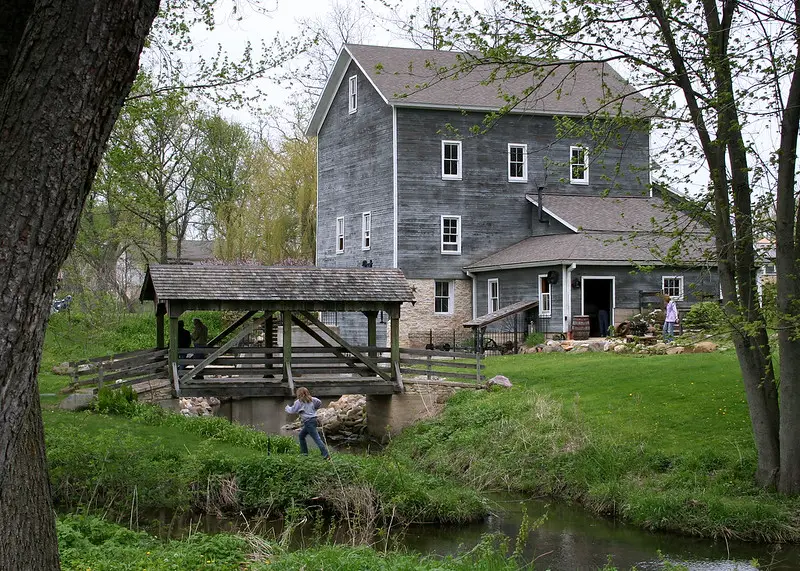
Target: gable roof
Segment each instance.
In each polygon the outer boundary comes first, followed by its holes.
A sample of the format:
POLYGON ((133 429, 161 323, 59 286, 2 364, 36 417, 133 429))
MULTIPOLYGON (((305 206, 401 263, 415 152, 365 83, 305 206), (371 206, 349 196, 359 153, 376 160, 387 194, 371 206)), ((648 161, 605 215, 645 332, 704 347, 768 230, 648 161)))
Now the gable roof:
MULTIPOLYGON (((666 209, 658 198, 543 195, 542 200, 544 211, 573 231, 568 233, 530 237, 467 266, 465 270, 478 272, 499 269, 578 263, 584 264, 629 265, 633 263, 649 265, 663 265, 662 259, 677 239, 668 235, 671 230, 681 230, 680 252, 676 257, 685 265, 711 265, 714 243, 708 230, 684 214, 673 215, 673 211, 666 209)), ((538 198, 530 194, 527 199, 538 207, 538 198)))
POLYGON ((394 269, 329 268, 286 266, 266 266, 244 265, 233 266, 213 265, 166 265, 152 264, 148 268, 140 295, 140 300, 154 300, 160 302, 171 300, 210 301, 285 302, 311 301, 328 302, 400 302, 415 301, 411 287, 400 270, 394 269))
POLYGON ((627 95, 621 102, 622 111, 630 114, 641 113, 646 109, 642 99, 633 96, 634 91, 610 65, 603 63, 580 63, 566 60, 541 62, 535 70, 521 75, 493 64, 481 65, 469 73, 451 73, 461 62, 477 56, 461 52, 348 44, 342 48, 305 132, 310 136, 317 135, 351 61, 355 63, 383 100, 390 106, 450 109, 487 112, 497 110, 506 104, 503 92, 523 98, 512 112, 555 116, 584 116, 606 107, 610 94, 627 95), (533 89, 529 96, 525 96, 525 89, 533 89))

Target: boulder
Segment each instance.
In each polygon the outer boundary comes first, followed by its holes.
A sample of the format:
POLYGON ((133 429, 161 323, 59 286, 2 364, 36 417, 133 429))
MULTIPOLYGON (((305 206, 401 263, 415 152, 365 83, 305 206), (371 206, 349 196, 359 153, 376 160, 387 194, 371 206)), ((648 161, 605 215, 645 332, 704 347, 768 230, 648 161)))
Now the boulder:
POLYGON ((512 387, 511 381, 506 377, 502 375, 497 375, 487 381, 487 386, 499 386, 508 388, 512 387))
POLYGON ((692 353, 710 353, 715 351, 718 349, 718 345, 710 341, 703 341, 694 345, 692 353))
POLYGON ((586 353, 590 352, 590 350, 587 345, 579 345, 572 350, 572 353, 586 353))
POLYGON ((60 402, 59 407, 64 410, 75 411, 86 410, 90 408, 91 404, 95 397, 92 393, 75 393, 68 396, 60 402))
POLYGON ((552 345, 548 345, 549 349, 550 347, 550 352, 565 352, 565 348, 560 344, 556 343, 552 345))
POLYGON ((627 345, 621 344, 619 344, 614 346, 613 351, 616 353, 628 353, 631 351, 630 350, 627 345))
POLYGON ((592 342, 584 346, 588 349, 589 352, 602 352, 606 350, 605 347, 605 343, 596 342, 592 342))
POLYGON ((672 347, 668 347, 666 350, 666 354, 669 355, 681 354, 685 352, 685 348, 681 346, 674 346, 672 347))
POLYGON ((57 375, 71 375, 71 370, 68 362, 63 362, 52 367, 52 372, 57 375))

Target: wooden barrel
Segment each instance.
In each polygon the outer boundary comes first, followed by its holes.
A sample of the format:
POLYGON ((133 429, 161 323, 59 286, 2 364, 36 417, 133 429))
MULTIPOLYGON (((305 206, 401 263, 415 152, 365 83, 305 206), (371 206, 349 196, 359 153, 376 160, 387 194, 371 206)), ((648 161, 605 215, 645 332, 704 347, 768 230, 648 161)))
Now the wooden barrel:
POLYGON ((572 317, 572 327, 573 339, 578 340, 588 340, 590 333, 590 317, 587 315, 578 315, 572 317))

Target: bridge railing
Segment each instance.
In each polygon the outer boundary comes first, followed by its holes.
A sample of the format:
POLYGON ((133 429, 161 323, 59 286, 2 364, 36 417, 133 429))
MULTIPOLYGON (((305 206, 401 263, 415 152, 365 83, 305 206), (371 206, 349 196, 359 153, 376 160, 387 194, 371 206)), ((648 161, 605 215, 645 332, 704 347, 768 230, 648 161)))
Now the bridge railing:
MULTIPOLYGON (((211 363, 203 368, 202 376, 245 377, 281 374, 283 364, 283 351, 281 347, 238 346, 229 348, 211 363)), ((303 375, 340 375, 349 374, 372 376, 372 372, 362 363, 358 362, 348 350, 340 347, 312 346, 314 347, 291 347, 291 364, 293 373, 303 375)), ((208 355, 216 351, 218 347, 204 347, 200 348, 180 348, 178 364, 181 371, 188 370, 202 363, 208 355)), ((388 368, 390 361, 390 349, 386 347, 359 347, 353 349, 368 355, 380 368, 388 368)))
POLYGON ((442 378, 450 380, 470 380, 481 384, 485 379, 483 372, 485 366, 481 361, 481 353, 404 348, 400 348, 400 373, 427 377, 425 379, 442 378))
POLYGON ((160 378, 167 378, 167 349, 157 349, 153 348, 98 357, 69 363, 67 367, 73 382, 61 392, 70 392, 84 386, 95 386, 97 390, 107 384, 115 386, 128 385, 160 378))

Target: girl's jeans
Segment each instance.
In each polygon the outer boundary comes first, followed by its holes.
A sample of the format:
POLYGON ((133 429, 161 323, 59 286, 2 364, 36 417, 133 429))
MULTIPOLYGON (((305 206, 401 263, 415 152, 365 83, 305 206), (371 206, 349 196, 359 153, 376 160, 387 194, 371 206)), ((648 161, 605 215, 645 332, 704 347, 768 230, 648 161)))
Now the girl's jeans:
POLYGON ((675 322, 664 322, 663 333, 663 337, 664 341, 672 341, 674 338, 674 330, 675 322))
POLYGON ((319 434, 317 428, 317 417, 306 420, 304 420, 302 424, 302 428, 299 434, 299 442, 301 453, 308 455, 308 449, 305 436, 310 435, 316 444, 324 458, 327 458, 329 455, 328 451, 319 434))

